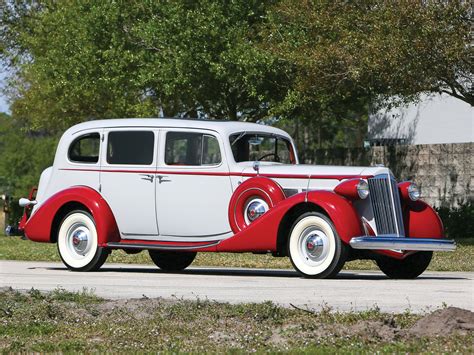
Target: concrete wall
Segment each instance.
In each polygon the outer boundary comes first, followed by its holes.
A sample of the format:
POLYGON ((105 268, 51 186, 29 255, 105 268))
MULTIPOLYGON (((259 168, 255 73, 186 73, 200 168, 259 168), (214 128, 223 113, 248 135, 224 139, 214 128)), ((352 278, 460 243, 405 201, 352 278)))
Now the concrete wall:
POLYGON ((429 95, 423 95, 418 103, 408 105, 388 110, 381 110, 369 115, 368 130, 368 138, 372 140, 377 139, 406 139, 407 144, 431 144, 454 143, 463 143, 474 142, 474 108, 467 103, 446 94, 433 94, 429 95))
POLYGON ((368 166, 378 164, 383 164, 391 169, 398 181, 409 180, 416 182, 421 188, 423 200, 434 206, 456 206, 468 200, 474 200, 474 143, 461 143, 457 144, 410 145, 370 147, 370 149, 356 148, 325 149, 315 151, 309 162, 319 164, 327 165, 368 166))

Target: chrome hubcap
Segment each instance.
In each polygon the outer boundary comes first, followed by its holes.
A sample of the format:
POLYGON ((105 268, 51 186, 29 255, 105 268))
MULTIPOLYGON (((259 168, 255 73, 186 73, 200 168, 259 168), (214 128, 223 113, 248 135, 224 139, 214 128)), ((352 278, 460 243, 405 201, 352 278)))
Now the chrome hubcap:
POLYGON ((84 255, 87 253, 88 249, 90 236, 90 232, 88 228, 82 224, 78 224, 73 226, 69 231, 68 236, 68 243, 70 250, 79 255, 84 255))
POLYGON ((329 241, 327 235, 323 232, 315 227, 311 227, 306 229, 301 236, 299 245, 301 254, 306 261, 312 263, 319 263, 325 260, 329 252, 329 241))
POLYGON ((257 219, 267 212, 269 208, 267 203, 264 200, 260 199, 251 199, 246 206, 245 211, 245 215, 246 223, 249 224, 257 219))
POLYGON ((306 240, 306 248, 307 252, 311 257, 316 258, 320 257, 323 251, 323 247, 324 245, 322 237, 316 234, 311 234, 306 240))

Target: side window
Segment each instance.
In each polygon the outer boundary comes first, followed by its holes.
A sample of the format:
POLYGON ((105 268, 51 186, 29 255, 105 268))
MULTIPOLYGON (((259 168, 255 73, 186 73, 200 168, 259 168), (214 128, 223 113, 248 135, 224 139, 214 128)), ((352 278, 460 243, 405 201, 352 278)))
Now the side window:
POLYGON ((202 156, 202 165, 215 165, 221 163, 221 158, 220 149, 218 141, 214 136, 208 135, 203 135, 202 156))
POLYGON ((168 132, 166 135, 165 158, 165 164, 170 165, 196 166, 207 165, 215 165, 221 163, 221 155, 218 141, 215 136, 200 133, 180 132, 168 132))
POLYGON ((154 133, 150 131, 117 131, 108 133, 107 156, 107 163, 112 164, 139 165, 149 165, 153 163, 154 147, 154 133))
POLYGON ((68 152, 68 156, 69 160, 73 162, 86 163, 97 163, 99 160, 100 138, 100 133, 90 133, 79 137, 73 141, 69 148, 68 152))

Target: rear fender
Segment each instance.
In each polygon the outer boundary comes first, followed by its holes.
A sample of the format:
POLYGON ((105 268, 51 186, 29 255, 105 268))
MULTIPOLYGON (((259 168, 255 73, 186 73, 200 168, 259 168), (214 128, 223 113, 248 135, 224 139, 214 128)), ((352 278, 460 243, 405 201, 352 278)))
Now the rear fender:
POLYGON ((26 223, 24 229, 26 237, 32 241, 41 242, 54 242, 55 235, 54 223, 59 222, 60 213, 69 207, 73 209, 80 205, 84 206, 93 217, 96 225, 99 242, 99 246, 104 246, 108 242, 116 242, 120 241, 120 236, 114 216, 108 204, 99 193, 90 187, 82 186, 77 186, 60 191, 52 196, 41 205, 30 217, 26 223))

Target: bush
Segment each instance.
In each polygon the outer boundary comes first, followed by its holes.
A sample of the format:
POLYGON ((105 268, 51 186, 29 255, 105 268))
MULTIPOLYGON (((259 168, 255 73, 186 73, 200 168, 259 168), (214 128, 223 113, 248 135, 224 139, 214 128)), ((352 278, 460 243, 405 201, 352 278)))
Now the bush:
POLYGON ((474 238, 474 204, 472 200, 467 202, 459 205, 459 207, 440 207, 436 209, 442 220, 447 234, 450 238, 457 239, 474 238))

